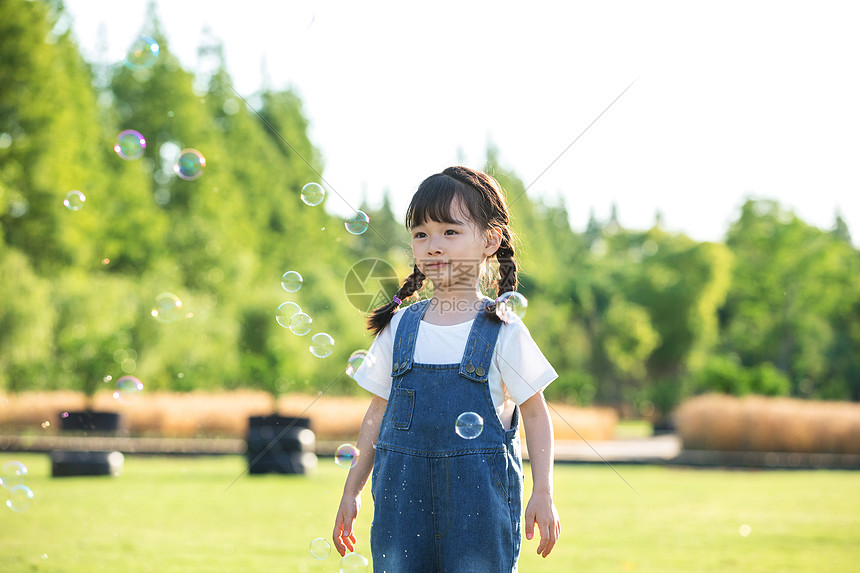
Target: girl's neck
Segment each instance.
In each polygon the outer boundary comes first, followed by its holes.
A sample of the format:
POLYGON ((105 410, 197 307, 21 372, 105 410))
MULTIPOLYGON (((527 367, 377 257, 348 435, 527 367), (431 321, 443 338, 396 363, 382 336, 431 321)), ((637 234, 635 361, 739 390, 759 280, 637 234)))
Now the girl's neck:
POLYGON ((476 314, 482 307, 483 295, 476 291, 465 291, 461 289, 436 290, 422 319, 431 324, 444 326, 464 323, 474 318, 476 314))

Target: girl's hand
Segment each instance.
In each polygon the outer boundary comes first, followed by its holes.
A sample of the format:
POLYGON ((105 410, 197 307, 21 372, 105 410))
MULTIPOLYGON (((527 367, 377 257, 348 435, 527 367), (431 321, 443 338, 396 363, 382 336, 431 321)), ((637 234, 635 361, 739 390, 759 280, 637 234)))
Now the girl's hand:
POLYGON ((360 508, 360 496, 351 496, 344 494, 341 501, 338 511, 332 537, 335 547, 341 556, 344 556, 347 551, 354 552, 355 548, 356 539, 353 528, 356 519, 360 508))
POLYGON ((560 522, 557 510, 550 494, 534 492, 527 505, 525 513, 526 539, 531 540, 534 535, 534 525, 537 524, 540 536, 540 542, 537 548, 537 553, 545 558, 550 554, 560 535, 560 522))
POLYGON ((382 417, 387 405, 387 400, 374 395, 364 417, 357 441, 357 446, 360 452, 358 460, 347 476, 341 501, 338 510, 332 537, 336 548, 340 555, 344 556, 347 551, 354 552, 356 540, 353 528, 360 509, 361 502, 360 498, 362 490, 371 474, 374 463, 374 445, 378 437, 382 417))

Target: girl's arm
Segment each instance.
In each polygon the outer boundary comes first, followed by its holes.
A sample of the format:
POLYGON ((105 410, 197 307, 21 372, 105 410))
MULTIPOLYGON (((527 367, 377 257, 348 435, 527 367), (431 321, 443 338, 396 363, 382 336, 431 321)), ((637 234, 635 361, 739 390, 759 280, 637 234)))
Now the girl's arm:
POLYGON ((353 529, 354 523, 359 511, 361 501, 360 497, 373 468, 374 460, 374 445, 378 438, 381 421, 387 405, 387 400, 378 396, 374 395, 363 420, 356 446, 359 451, 359 456, 355 466, 351 468, 347 476, 333 532, 333 539, 335 547, 342 557, 347 551, 354 552, 356 539, 353 529))
POLYGON ((526 507, 525 516, 526 538, 532 540, 534 533, 534 524, 538 525, 541 540, 536 552, 544 557, 548 556, 556 543, 560 533, 560 523, 558 514, 552 498, 553 490, 553 474, 554 447, 552 422, 542 392, 538 392, 519 406, 525 429, 530 464, 532 469, 533 487, 532 495, 526 507))

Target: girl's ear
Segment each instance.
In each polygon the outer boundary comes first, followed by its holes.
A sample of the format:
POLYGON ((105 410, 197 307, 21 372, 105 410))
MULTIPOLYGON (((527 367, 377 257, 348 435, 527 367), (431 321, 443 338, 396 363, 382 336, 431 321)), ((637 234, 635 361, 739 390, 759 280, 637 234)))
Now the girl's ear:
POLYGON ((490 257, 494 255, 500 246, 502 239, 502 231, 498 228, 492 228, 487 230, 484 236, 485 247, 484 252, 484 257, 490 257))

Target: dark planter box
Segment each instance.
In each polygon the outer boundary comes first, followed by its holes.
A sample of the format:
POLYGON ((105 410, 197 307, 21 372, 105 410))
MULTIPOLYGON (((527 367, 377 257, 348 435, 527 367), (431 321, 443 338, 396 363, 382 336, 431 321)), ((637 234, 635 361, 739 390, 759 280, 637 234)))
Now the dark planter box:
POLYGON ((52 477, 85 476, 118 476, 122 470, 124 459, 123 455, 119 452, 61 451, 53 451, 51 455, 52 477))
POLYGON ((251 474, 273 473, 296 474, 306 474, 316 466, 315 437, 310 427, 310 419, 306 418, 273 415, 271 416, 250 416, 249 426, 246 438, 247 444, 246 456, 251 474))
POLYGON ((120 428, 120 414, 115 412, 97 411, 71 411, 63 412, 59 417, 61 431, 90 432, 97 432, 101 434, 114 434, 118 432, 120 428))
MULTIPOLYGON (((52 451, 51 455, 52 477, 81 476, 118 476, 123 466, 123 455, 119 452, 91 451, 52 451)), ((85 410, 64 412, 59 415, 61 432, 93 437, 114 436, 120 432, 121 426, 121 415, 115 412, 85 410)))

